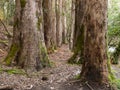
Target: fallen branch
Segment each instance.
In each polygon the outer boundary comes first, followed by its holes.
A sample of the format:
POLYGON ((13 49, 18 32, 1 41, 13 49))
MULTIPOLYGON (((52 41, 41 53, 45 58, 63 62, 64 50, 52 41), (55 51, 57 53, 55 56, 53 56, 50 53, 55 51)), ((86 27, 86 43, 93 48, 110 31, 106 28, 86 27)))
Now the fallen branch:
POLYGON ((90 90, 95 90, 91 87, 93 86, 89 86, 91 85, 86 81, 85 83, 88 87, 90 90))
POLYGON ((9 37, 13 37, 12 36, 8 30, 6 26, 2 20, 0 18, 0 21, 4 27, 5 31, 7 32, 9 37))
POLYGON ((0 48, 0 52, 4 53, 5 52, 1 49, 0 48))
POLYGON ((70 81, 67 83, 72 83, 79 82, 82 80, 72 80, 74 81, 70 81))
POLYGON ((0 40, 0 43, 5 45, 8 46, 8 41, 4 41, 0 40))
POLYGON ((13 90, 13 87, 8 85, 4 85, 6 86, 0 86, 0 90, 13 90))

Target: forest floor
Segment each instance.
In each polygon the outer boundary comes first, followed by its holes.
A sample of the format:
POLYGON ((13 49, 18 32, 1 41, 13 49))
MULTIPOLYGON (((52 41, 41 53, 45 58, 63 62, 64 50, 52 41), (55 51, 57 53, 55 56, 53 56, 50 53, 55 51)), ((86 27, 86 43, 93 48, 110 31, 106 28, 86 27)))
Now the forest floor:
MULTIPOLYGON (((0 75, 0 88, 5 87, 13 87, 14 89, 15 90, 58 90, 60 84, 65 82, 66 81, 71 78, 73 78, 79 74, 80 72, 80 66, 76 65, 71 65, 67 63, 67 61, 71 56, 72 54, 68 48, 68 46, 66 45, 64 45, 56 51, 55 52, 55 53, 49 55, 51 61, 53 66, 50 68, 46 68, 40 71, 41 72, 33 73, 33 74, 29 76, 30 75, 13 74, 9 72, 9 73, 5 71, 7 70, 9 70, 7 69, 12 70, 16 69, 16 67, 9 67, 2 65, 1 64, 1 68, 4 68, 4 72, 1 72, 0 75)), ((7 52, 1 50, 0 53, 1 57, 0 55, 0 60, 2 60, 2 58, 6 56, 7 52)))
MULTIPOLYGON (((73 64, 74 65, 68 64, 67 60, 72 56, 72 52, 69 50, 69 46, 68 45, 64 45, 54 52, 55 53, 49 54, 50 61, 52 62, 52 67, 50 68, 46 68, 41 70, 41 71, 34 73, 30 75, 24 73, 22 69, 22 71, 18 69, 16 68, 18 67, 8 67, 4 65, 1 63, 4 58, 7 54, 7 50, 8 51, 6 47, 9 46, 10 40, 3 34, 1 32, 4 32, 3 27, 2 29, 0 28, 0 90, 12 90, 12 89, 8 89, 9 88, 13 88, 13 89, 14 90, 111 90, 109 86, 106 87, 106 85, 104 86, 96 85, 93 83, 85 82, 87 83, 81 83, 78 79, 77 81, 78 76, 80 73, 81 69, 81 65, 77 65, 73 64), (4 41, 1 45, 1 40, 4 41), (8 88, 7 89, 2 89, 2 88, 8 88)), ((112 68, 117 78, 120 78, 120 65, 113 65, 112 68)), ((11 26, 10 29, 12 30, 11 26)))
MULTIPOLYGON (((94 84, 88 83, 87 82, 83 84, 79 81, 76 79, 80 72, 81 68, 81 66, 77 65, 72 65, 67 63, 67 61, 72 55, 68 47, 68 45, 64 45, 52 54, 49 55, 50 59, 52 62, 53 66, 50 68, 46 68, 40 71, 41 72, 34 73, 30 75, 22 74, 11 74, 16 72, 15 71, 11 71, 7 72, 6 70, 9 69, 13 70, 14 69, 17 67, 7 67, 3 65, 1 65, 1 68, 7 69, 3 71, 1 71, 0 76, 0 88, 4 88, 5 87, 10 88, 14 88, 14 90, 113 90, 109 88, 109 86, 105 87, 107 86, 100 87, 94 84)), ((120 66, 113 66, 113 68, 115 71, 117 77, 120 78, 120 66)), ((1 50, 0 53, 0 60, 2 60, 2 58, 6 56, 7 53, 1 50)), ((0 90, 4 90, 2 89, 0 89, 0 90)), ((6 90, 8 90, 7 88, 6 90)))

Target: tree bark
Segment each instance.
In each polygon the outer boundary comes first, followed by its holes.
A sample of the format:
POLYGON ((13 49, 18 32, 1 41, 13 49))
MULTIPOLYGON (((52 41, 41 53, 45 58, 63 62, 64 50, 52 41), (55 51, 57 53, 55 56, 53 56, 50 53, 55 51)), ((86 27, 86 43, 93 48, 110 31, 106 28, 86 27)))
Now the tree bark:
POLYGON ((63 31, 62 22, 62 0, 56 0, 56 35, 57 45, 59 48, 62 44, 62 29, 63 31))
POLYGON ((86 8, 86 6, 85 6, 83 1, 81 0, 76 0, 78 1, 73 0, 73 6, 71 6, 75 8, 75 11, 71 11, 73 12, 72 15, 73 13, 72 17, 73 21, 72 19, 72 23, 71 27, 72 25, 71 40, 72 38, 74 39, 70 42, 74 42, 70 44, 74 44, 72 46, 72 50, 74 53, 74 54, 69 60, 70 63, 74 63, 78 64, 83 63, 83 58, 84 44, 84 33, 85 35, 84 26, 84 20, 86 8), (75 3, 75 7, 74 5, 75 3), (75 18, 75 22, 74 20, 75 18))
POLYGON ((55 0, 43 0, 43 4, 44 16, 44 29, 45 43, 48 50, 48 52, 53 52, 56 48, 56 20, 55 5, 55 0))
POLYGON ((47 55, 47 51, 44 42, 44 40, 42 28, 42 13, 39 12, 42 10, 42 5, 41 7, 42 0, 39 3, 34 0, 16 0, 16 7, 14 20, 14 24, 13 39, 12 45, 8 54, 5 60, 5 61, 9 66, 13 61, 17 62, 15 63, 22 68, 23 68, 27 71, 34 71, 42 69, 42 68, 50 65, 49 60, 47 55))
POLYGON ((70 45, 71 46, 69 46, 72 51, 73 49, 73 39, 74 35, 75 23, 75 1, 77 0, 72 0, 71 11, 71 23, 70 36, 70 43, 69 41, 70 45))
POLYGON ((63 0, 62 3, 62 25, 63 29, 62 34, 62 38, 63 44, 66 44, 67 42, 67 23, 66 19, 67 21, 66 12, 66 7, 67 9, 66 4, 66 0, 63 0))
POLYGON ((86 35, 85 33, 84 50, 84 60, 81 73, 81 79, 83 80, 95 82, 102 83, 108 83, 108 76, 107 59, 106 39, 107 23, 107 0, 82 0, 84 6, 86 6, 86 10, 84 12, 86 13, 85 16, 83 28, 84 31, 85 29, 86 35))

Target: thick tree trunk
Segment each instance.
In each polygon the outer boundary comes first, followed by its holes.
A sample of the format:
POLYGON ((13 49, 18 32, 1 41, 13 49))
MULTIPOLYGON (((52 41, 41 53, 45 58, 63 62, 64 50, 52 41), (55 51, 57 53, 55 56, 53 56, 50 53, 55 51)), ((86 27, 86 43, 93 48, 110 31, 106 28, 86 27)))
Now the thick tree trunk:
POLYGON ((62 28, 63 30, 62 23, 62 0, 56 0, 56 33, 57 45, 59 48, 62 44, 62 28))
POLYGON ((48 52, 53 52, 54 50, 55 48, 56 50, 56 20, 55 5, 55 0, 43 0, 43 4, 44 16, 44 28, 45 42, 46 46, 48 50, 48 52))
POLYGON ((47 54, 46 48, 45 47, 43 34, 42 27, 42 14, 40 12, 42 8, 41 7, 42 0, 39 3, 39 7, 38 4, 36 1, 37 0, 16 0, 16 6, 14 22, 15 22, 14 25, 13 40, 12 45, 8 54, 5 60, 8 66, 9 65, 13 62, 11 61, 16 61, 16 64, 28 71, 34 71, 39 70, 44 67, 49 66, 49 60, 47 54), (37 8, 38 6, 39 8, 39 9, 37 8))
POLYGON ((107 0, 82 0, 84 6, 85 4, 87 8, 86 12, 85 10, 86 15, 84 21, 83 30, 87 31, 86 32, 85 38, 84 53, 84 62, 82 67, 81 78, 83 80, 91 81, 101 83, 108 83, 108 76, 107 61, 107 57, 106 42, 106 38, 107 22, 107 0))

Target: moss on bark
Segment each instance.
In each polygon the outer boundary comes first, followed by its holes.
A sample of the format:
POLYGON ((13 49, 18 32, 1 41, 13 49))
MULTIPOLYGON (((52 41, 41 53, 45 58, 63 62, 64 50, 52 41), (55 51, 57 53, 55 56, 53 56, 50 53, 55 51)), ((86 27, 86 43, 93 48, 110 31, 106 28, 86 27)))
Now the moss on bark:
POLYGON ((48 57, 46 48, 41 44, 43 43, 39 43, 40 54, 41 56, 40 55, 41 59, 40 60, 42 61, 40 61, 43 67, 50 67, 51 66, 49 61, 49 57, 48 57))
POLYGON ((42 22, 43 19, 42 18, 44 17, 40 16, 38 17, 37 26, 38 30, 40 30, 40 26, 43 21, 42 22))
POLYGON ((79 33, 81 34, 77 35, 76 39, 74 43, 75 43, 73 50, 74 54, 68 61, 68 63, 73 64, 79 64, 83 63, 83 56, 84 42, 84 25, 82 25, 79 29, 79 33))
POLYGON ((74 51, 73 49, 74 53, 77 53, 81 50, 83 50, 84 40, 84 25, 82 25, 79 29, 78 33, 79 31, 80 33, 80 35, 77 35, 77 37, 75 42, 74 51))
POLYGON ((24 8, 26 4, 26 0, 20 0, 21 6, 21 8, 24 8))
POLYGON ((11 47, 9 52, 7 56, 4 61, 5 61, 7 65, 10 65, 12 61, 13 61, 16 56, 17 52, 18 52, 20 47, 16 44, 13 44, 11 47))

